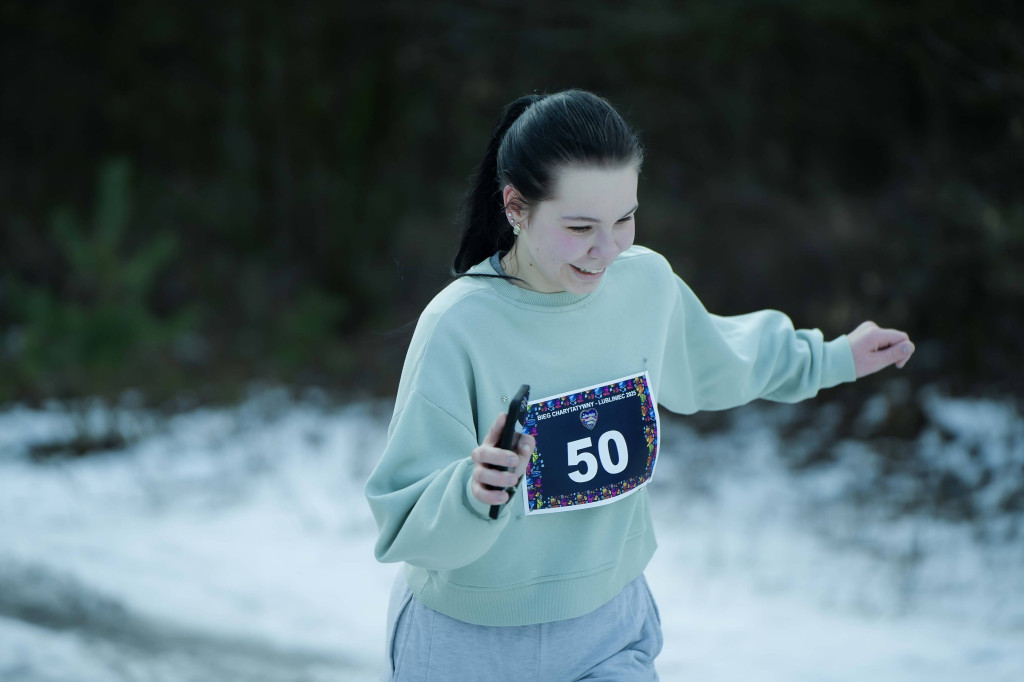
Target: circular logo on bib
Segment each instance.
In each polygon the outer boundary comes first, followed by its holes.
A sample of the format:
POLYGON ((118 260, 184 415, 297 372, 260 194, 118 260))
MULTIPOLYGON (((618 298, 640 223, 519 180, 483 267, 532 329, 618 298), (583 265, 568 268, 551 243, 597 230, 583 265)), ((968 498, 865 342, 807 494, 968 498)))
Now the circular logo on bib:
POLYGON ((588 430, 592 430, 595 426, 597 422, 598 416, 597 410, 594 407, 580 412, 580 418, 582 423, 588 430))

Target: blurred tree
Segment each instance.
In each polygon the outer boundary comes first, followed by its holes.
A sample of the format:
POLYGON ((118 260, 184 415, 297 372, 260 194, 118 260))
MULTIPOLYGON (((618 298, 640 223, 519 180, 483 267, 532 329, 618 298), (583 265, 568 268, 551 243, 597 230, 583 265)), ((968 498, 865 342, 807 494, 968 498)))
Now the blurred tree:
POLYGON ((6 384, 0 399, 140 387, 154 394, 263 377, 335 387, 392 391, 403 353, 404 329, 444 281, 457 238, 455 212, 501 106, 522 93, 584 86, 607 96, 639 127, 648 148, 638 240, 664 252, 712 309, 725 314, 772 306, 835 335, 866 317, 907 329, 923 342, 912 375, 963 390, 1018 390, 1024 381, 1019 359, 1024 323, 1020 186, 1024 183, 1024 29, 1019 4, 1008 0, 919 2, 758 0, 749 2, 639 0, 626 7, 609 0, 438 2, 186 4, 157 0, 89 4, 0 2, 0 150, 0 324, 6 384), (131 225, 112 243, 73 216, 94 199, 87 178, 110 157, 132 159, 131 225), (114 358, 161 356, 163 372, 123 373, 114 358), (108 280, 101 287, 94 272, 102 251, 108 280))
POLYGON ((49 232, 59 249, 65 269, 64 291, 53 291, 8 275, 7 284, 13 317, 19 331, 5 389, 45 396, 71 397, 93 393, 103 396, 159 369, 174 339, 196 327, 196 310, 187 308, 164 320, 151 313, 147 299, 160 272, 177 256, 177 241, 170 233, 159 233, 132 253, 127 246, 131 212, 130 165, 122 159, 107 162, 100 168, 95 212, 90 226, 84 225, 73 211, 64 207, 53 210, 49 232))

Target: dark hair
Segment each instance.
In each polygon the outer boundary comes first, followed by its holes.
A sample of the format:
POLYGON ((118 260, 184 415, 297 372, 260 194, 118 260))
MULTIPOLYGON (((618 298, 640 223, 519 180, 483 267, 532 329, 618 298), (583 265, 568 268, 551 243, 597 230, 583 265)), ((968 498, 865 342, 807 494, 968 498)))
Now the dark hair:
POLYGON ((453 276, 463 275, 469 268, 495 253, 510 250, 514 242, 512 228, 505 216, 502 188, 511 183, 525 204, 516 206, 520 210, 552 197, 556 172, 565 167, 592 164, 612 168, 633 163, 639 168, 643 161, 643 149, 637 135, 606 100, 592 93, 579 90, 569 90, 549 95, 528 95, 517 99, 506 106, 489 143, 483 160, 477 170, 463 210, 461 242, 452 267, 453 276))

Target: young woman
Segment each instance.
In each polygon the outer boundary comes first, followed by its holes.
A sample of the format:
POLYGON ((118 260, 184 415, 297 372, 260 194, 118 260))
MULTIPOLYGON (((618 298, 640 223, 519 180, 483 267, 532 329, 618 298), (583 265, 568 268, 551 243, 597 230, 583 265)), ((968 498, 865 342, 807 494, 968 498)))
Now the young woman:
POLYGON ((682 414, 734 407, 758 398, 796 402, 894 363, 901 368, 915 349, 905 333, 865 323, 849 334, 827 342, 818 330, 796 330, 784 314, 768 310, 729 318, 711 315, 660 254, 633 244, 642 148, 635 133, 605 100, 583 90, 520 98, 505 108, 468 199, 463 238, 452 268, 457 278, 436 296, 420 317, 404 366, 385 452, 365 488, 380 532, 375 555, 382 562, 405 562, 389 608, 388 677, 404 680, 657 680, 653 662, 662 647, 659 614, 642 574, 656 547, 645 485, 654 473, 659 443, 658 406, 682 414), (526 430, 514 451, 496 447, 509 401, 522 383, 530 385, 532 398, 526 430))

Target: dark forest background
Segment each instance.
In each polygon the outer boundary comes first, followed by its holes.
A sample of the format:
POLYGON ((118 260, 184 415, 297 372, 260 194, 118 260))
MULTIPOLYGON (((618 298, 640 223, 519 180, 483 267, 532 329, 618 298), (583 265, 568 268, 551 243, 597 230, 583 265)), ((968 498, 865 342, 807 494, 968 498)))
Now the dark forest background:
POLYGON ((728 315, 771 306, 833 337, 868 319, 909 331, 919 345, 905 380, 962 394, 1020 394, 1024 383, 1024 28, 1020 5, 1012 0, 891 2, 869 1, 582 1, 197 3, 139 0, 130 3, 0 2, 0 57, 3 67, 0 136, 0 403, 91 396, 117 400, 129 390, 150 405, 231 400, 253 379, 323 389, 342 396, 393 392, 412 326, 422 306, 448 281, 459 205, 502 105, 521 94, 581 87, 603 94, 641 131, 648 158, 641 182, 637 241, 663 252, 712 311, 728 315))

